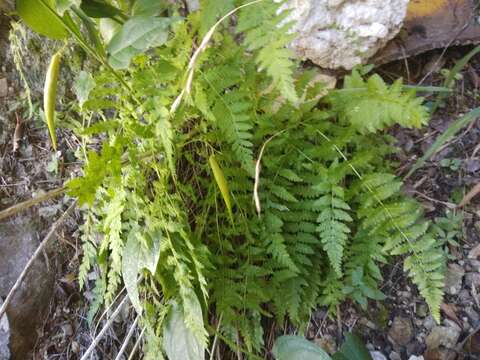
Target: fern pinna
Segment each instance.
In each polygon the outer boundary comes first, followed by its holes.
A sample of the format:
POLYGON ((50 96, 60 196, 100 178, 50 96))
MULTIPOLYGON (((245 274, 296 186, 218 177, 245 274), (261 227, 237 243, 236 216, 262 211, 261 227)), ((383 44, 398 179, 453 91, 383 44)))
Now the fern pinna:
POLYGON ((199 13, 193 13, 172 28, 172 36, 164 45, 147 54, 138 55, 124 74, 133 92, 126 93, 100 70, 95 76, 96 87, 81 111, 89 126, 81 126, 76 131, 92 148, 85 159, 84 175, 69 183, 70 193, 88 207, 84 232, 84 260, 81 270, 83 279, 94 263, 98 268, 95 309, 104 301, 111 302, 123 280, 135 308, 141 313, 148 336, 146 354, 171 353, 173 324, 182 323, 185 337, 202 351, 207 347, 208 337, 216 335, 235 352, 261 353, 264 345, 263 320, 267 317, 305 327, 312 309, 321 304, 333 310, 348 297, 365 307, 370 299, 379 300, 385 297, 377 287, 382 278, 381 267, 392 256, 404 256, 406 269, 438 321, 443 285, 444 258, 440 243, 432 236, 419 204, 401 194, 401 182, 395 177, 389 156, 395 151, 391 137, 382 132, 394 124, 415 128, 427 123, 426 111, 412 90, 405 91, 400 81, 388 86, 377 74, 365 79, 358 70, 345 78, 345 87, 319 99, 324 86, 315 80, 315 71, 297 71, 285 46, 291 38, 284 15, 276 16, 282 4, 265 1, 241 9, 235 22, 226 21, 197 60, 194 80, 186 99, 174 114, 168 110, 185 84, 185 69, 198 34, 205 34, 221 13, 242 4, 238 1, 219 2, 207 0, 199 13), (208 160, 214 154, 226 183, 220 192, 208 160), (257 181, 260 208, 256 210, 252 195, 257 181), (102 133, 101 149, 94 150, 93 137, 102 133), (230 196, 226 209, 225 188, 230 196), (131 104, 132 95, 141 105, 131 104))

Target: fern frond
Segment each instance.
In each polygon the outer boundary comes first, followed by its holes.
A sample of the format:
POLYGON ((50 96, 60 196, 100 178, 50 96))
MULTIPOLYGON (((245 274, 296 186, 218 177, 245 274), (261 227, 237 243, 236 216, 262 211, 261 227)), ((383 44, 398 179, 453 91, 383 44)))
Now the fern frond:
POLYGON ((289 12, 285 9, 280 15, 278 14, 281 4, 275 2, 265 1, 244 9, 240 13, 237 26, 237 32, 245 34, 244 42, 248 49, 255 53, 256 62, 260 70, 265 70, 268 75, 272 78, 273 84, 285 98, 295 104, 297 103, 299 99, 295 89, 293 78, 293 71, 294 63, 291 59, 294 57, 292 52, 285 47, 293 40, 294 36, 287 33, 292 24, 284 22, 289 12))
POLYGON ((373 75, 366 81, 364 81, 358 71, 353 71, 352 75, 346 77, 343 90, 336 92, 329 96, 329 100, 335 110, 339 112, 341 118, 353 125, 360 133, 375 132, 396 124, 409 128, 418 128, 426 124, 429 118, 427 109, 422 105, 423 99, 416 96, 414 90, 404 91, 401 79, 397 80, 394 84, 389 87, 378 75, 373 75))
POLYGON ((322 197, 315 202, 316 207, 318 207, 320 211, 317 221, 318 225, 317 229, 324 249, 327 253, 331 264, 338 276, 342 276, 342 272, 341 268, 343 253, 350 231, 349 227, 345 223, 353 220, 347 211, 350 210, 350 206, 343 200, 343 189, 336 185, 329 185, 322 197))

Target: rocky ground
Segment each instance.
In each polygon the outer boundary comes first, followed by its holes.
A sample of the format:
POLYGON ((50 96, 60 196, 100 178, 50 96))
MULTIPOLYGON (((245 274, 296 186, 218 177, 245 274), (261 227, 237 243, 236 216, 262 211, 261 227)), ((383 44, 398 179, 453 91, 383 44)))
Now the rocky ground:
MULTIPOLYGON (((356 331, 367 344, 375 360, 423 359, 428 360, 480 359, 480 196, 473 199, 461 209, 454 208, 469 190, 480 182, 480 123, 478 119, 452 139, 425 167, 419 170, 406 182, 405 190, 424 204, 427 215, 432 218, 450 216, 450 224, 459 221, 460 231, 445 229, 445 237, 453 241, 447 245, 451 257, 448 266, 445 302, 442 306, 442 324, 436 324, 428 313, 428 308, 404 274, 400 264, 385 265, 383 291, 387 296, 385 303, 371 303, 367 313, 350 303, 343 304, 338 319, 331 320, 323 308, 313 314, 307 336, 331 352, 341 343, 341 332, 356 331)), ((8 359, 11 351, 13 359, 77 359, 90 344, 94 330, 90 330, 85 321, 90 288, 80 292, 76 278, 80 255, 78 228, 81 218, 77 211, 68 217, 66 222, 56 230, 56 237, 38 260, 8 310, 9 322, 0 318, 0 359, 8 359)), ((24 87, 14 64, 7 38, 7 19, 0 17, 0 210, 18 202, 59 187, 77 165, 72 155, 76 146, 76 139, 64 132, 61 155, 53 154, 38 109, 48 48, 39 46, 34 35, 27 35, 28 51, 21 55, 34 102, 33 116, 28 115, 28 102, 24 95, 24 87)), ((0 223, 0 301, 4 298, 30 256, 56 219, 66 210, 71 199, 59 197, 43 203, 0 223)), ((393 132, 401 148, 398 155, 399 175, 405 175, 415 161, 455 119, 479 105, 480 56, 476 56, 459 77, 455 92, 433 118, 429 127, 420 131, 397 130, 393 132)), ((377 69, 386 79, 404 76, 410 84, 441 85, 443 80, 441 69, 451 68, 470 48, 455 48, 444 53, 436 51, 377 69)), ((118 347, 130 319, 126 312, 94 351, 94 358, 109 359, 118 347)), ((431 95, 426 101, 435 100, 431 95)))

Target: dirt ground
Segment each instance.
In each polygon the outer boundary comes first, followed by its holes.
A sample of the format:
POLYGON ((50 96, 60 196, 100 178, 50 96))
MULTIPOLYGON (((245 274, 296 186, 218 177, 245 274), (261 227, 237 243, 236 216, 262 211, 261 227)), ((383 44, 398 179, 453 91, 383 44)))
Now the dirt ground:
MULTIPOLYGON (((431 218, 461 214, 461 230, 456 236, 459 246, 449 245, 451 257, 447 271, 447 293, 442 310, 442 323, 437 325, 428 314, 428 309, 415 288, 406 277, 399 263, 383 267, 384 281, 382 288, 388 299, 383 303, 371 303, 367 313, 352 303, 342 305, 339 318, 329 319, 325 309, 319 309, 314 314, 306 336, 332 352, 340 343, 342 332, 353 331, 359 334, 377 359, 420 359, 413 356, 423 356, 425 360, 448 359, 480 359, 480 277, 480 196, 473 199, 462 209, 454 209, 468 191, 480 182, 480 121, 476 120, 458 134, 422 168, 416 171, 405 184, 404 191, 424 203, 426 215, 431 218), (443 346, 433 352, 431 344, 436 342, 443 346)), ((0 85, 0 193, 0 210, 38 194, 60 187, 72 171, 79 167, 73 156, 77 140, 64 129, 60 155, 52 155, 45 126, 36 114, 29 120, 26 98, 21 97, 23 86, 9 54, 5 23, 0 23, 0 80, 0 85)), ((86 320, 87 305, 85 300, 91 295, 90 288, 80 291, 76 277, 81 255, 77 225, 82 222, 78 210, 58 235, 55 245, 56 251, 49 263, 56 268, 55 288, 48 315, 38 332, 39 338, 34 350, 34 359, 78 359, 90 344, 94 330, 89 330, 86 320)), ((397 156, 399 167, 398 175, 403 176, 441 133, 456 119, 480 104, 480 56, 476 56, 459 76, 454 92, 432 118, 429 126, 421 131, 397 129, 391 132, 397 139, 400 150, 397 156)), ((442 69, 450 69, 471 47, 434 51, 406 60, 383 66, 377 70, 387 81, 402 76, 412 85, 430 85, 441 86, 444 80, 442 69)), ((113 359, 131 320, 131 314, 124 313, 96 349, 96 357, 100 359, 113 359)), ((39 219, 43 226, 42 235, 67 206, 68 199, 55 198, 28 210, 27 214, 39 219)), ((40 82, 32 84, 32 97, 36 106, 41 96, 41 76, 43 63, 35 63, 24 60, 30 71, 29 78, 40 82)), ((435 98, 431 94, 425 99, 430 105, 435 98)), ((37 55, 41 57, 42 48, 37 55)))

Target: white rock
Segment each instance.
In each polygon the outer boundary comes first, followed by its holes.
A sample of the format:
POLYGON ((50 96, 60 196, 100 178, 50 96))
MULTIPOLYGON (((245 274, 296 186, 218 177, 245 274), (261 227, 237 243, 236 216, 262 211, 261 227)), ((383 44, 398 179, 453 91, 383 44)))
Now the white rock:
POLYGON ((300 57, 308 59, 325 68, 341 68, 350 69, 359 64, 363 63, 371 57, 399 32, 405 17, 409 0, 291 0, 285 5, 293 11, 288 19, 297 21, 292 31, 298 36, 290 45, 300 57))

